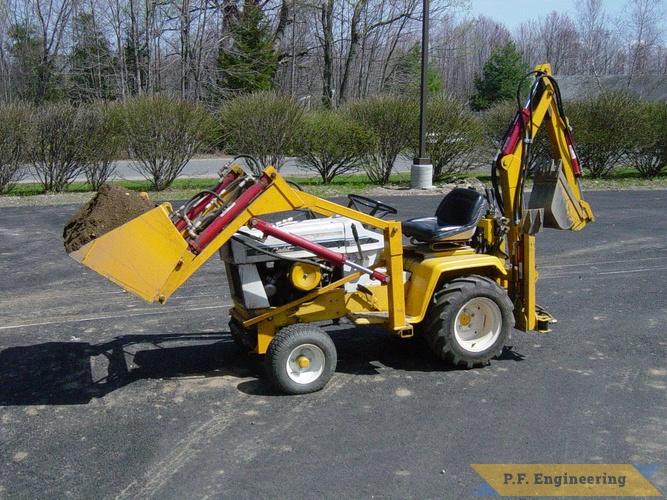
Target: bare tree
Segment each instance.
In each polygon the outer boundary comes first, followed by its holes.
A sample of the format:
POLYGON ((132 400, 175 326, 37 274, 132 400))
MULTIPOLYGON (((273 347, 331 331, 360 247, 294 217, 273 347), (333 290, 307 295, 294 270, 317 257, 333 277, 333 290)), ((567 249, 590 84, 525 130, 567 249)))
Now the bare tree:
POLYGON ((56 80, 63 71, 65 66, 62 62, 61 53, 65 45, 69 26, 68 24, 74 8, 74 0, 15 0, 7 2, 10 19, 9 23, 10 35, 13 39, 12 50, 11 72, 14 73, 13 84, 19 86, 31 85, 32 87, 25 97, 37 103, 53 97, 56 90, 56 80), (29 59, 23 59, 27 54, 29 50, 29 59), (14 70, 19 70, 18 76, 14 70))
POLYGON ((323 101, 327 105, 334 106, 354 96, 363 95, 369 86, 375 83, 376 88, 381 88, 383 68, 386 73, 387 58, 391 56, 400 38, 411 36, 421 24, 416 12, 420 4, 419 0, 401 0, 397 1, 381 0, 325 0, 319 7, 319 29, 318 38, 323 65, 322 76, 323 101))
POLYGON ((189 69, 189 73, 191 80, 189 84, 190 93, 186 94, 196 100, 201 100, 203 96, 204 90, 209 81, 212 81, 211 69, 214 65, 217 45, 217 22, 215 16, 215 10, 210 8, 208 0, 197 0, 197 6, 194 10, 196 14, 194 25, 190 30, 190 34, 191 38, 190 47, 191 54, 189 60, 190 65, 189 69), (207 73, 210 75, 207 80, 207 73))
MULTIPOLYGON (((495 46, 511 40, 511 34, 504 25, 483 16, 472 19, 465 18, 458 21, 457 10, 449 10, 433 28, 431 38, 431 56, 433 63, 443 77, 447 91, 466 96, 473 92, 474 77, 481 72, 483 66, 495 46)), ((456 5, 451 8, 455 9, 456 5)))
POLYGON ((543 46, 540 40, 540 27, 537 20, 530 20, 520 24, 520 26, 515 30, 514 38, 516 45, 523 55, 523 59, 529 66, 533 66, 535 61, 543 61, 543 46))
POLYGON ((323 64, 322 99, 325 107, 331 108, 334 103, 334 94, 335 90, 334 77, 334 35, 333 31, 334 19, 333 20, 335 0, 324 0, 320 6, 320 17, 322 32, 321 38, 322 42, 323 64))
POLYGON ((414 22, 415 12, 420 3, 414 0, 408 0, 402 3, 394 4, 383 0, 377 5, 372 5, 371 0, 358 0, 352 7, 352 13, 349 26, 349 39, 344 56, 344 65, 342 70, 340 86, 340 102, 344 102, 348 99, 350 92, 350 83, 355 70, 361 75, 365 73, 368 79, 371 68, 363 63, 355 67, 357 55, 360 48, 366 53, 370 51, 375 52, 379 39, 375 37, 372 44, 367 43, 370 36, 376 33, 384 40, 393 31, 396 39, 402 38, 405 34, 408 22, 412 21, 413 28, 419 24, 414 22))
POLYGON ((598 77, 607 74, 612 66, 612 62, 617 52, 617 45, 610 28, 608 15, 604 9, 603 0, 578 0, 575 6, 578 18, 578 27, 580 35, 582 52, 581 56, 582 62, 582 74, 598 77))
POLYGON ((9 83, 10 73, 10 62, 9 57, 5 49, 7 42, 7 35, 9 27, 9 14, 8 5, 4 2, 0 2, 0 97, 2 101, 9 101, 11 93, 11 88, 9 83))
POLYGON ((98 18, 103 16, 103 21, 109 27, 112 34, 112 43, 115 49, 116 63, 114 66, 117 92, 120 96, 124 98, 130 94, 128 83, 128 69, 126 53, 124 49, 124 34, 126 31, 125 24, 123 0, 111 0, 106 5, 106 9, 98 11, 98 18))
POLYGON ((554 11, 536 21, 530 21, 522 24, 516 34, 517 46, 523 53, 524 61, 532 67, 539 63, 549 62, 554 73, 559 75, 574 74, 578 71, 578 53, 580 44, 578 31, 574 22, 567 14, 562 14, 554 11))
POLYGON ((665 8, 662 0, 630 0, 625 7, 622 21, 619 25, 628 55, 627 60, 627 87, 631 85, 635 76, 646 74, 653 69, 653 57, 655 50, 664 39, 665 8))

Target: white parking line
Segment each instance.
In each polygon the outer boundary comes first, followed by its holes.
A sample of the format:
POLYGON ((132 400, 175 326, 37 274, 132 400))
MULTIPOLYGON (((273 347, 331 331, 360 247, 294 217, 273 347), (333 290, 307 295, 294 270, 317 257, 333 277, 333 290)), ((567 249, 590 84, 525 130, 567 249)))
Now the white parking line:
POLYGON ((578 272, 572 272, 549 275, 540 275, 540 280, 559 278, 575 276, 579 275, 580 276, 584 275, 589 276, 597 276, 621 274, 629 274, 649 272, 660 271, 667 270, 667 267, 658 267, 656 268, 642 268, 612 271, 606 271, 592 272, 589 270, 585 270, 578 272))

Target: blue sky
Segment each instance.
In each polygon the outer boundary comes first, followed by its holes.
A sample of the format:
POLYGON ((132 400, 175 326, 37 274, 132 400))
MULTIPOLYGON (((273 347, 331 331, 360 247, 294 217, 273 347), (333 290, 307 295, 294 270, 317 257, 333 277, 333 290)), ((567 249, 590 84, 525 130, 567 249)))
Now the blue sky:
MULTIPOLYGON (((555 10, 560 13, 568 13, 574 20, 576 15, 575 0, 471 0, 472 7, 471 14, 474 18, 481 14, 504 24, 512 31, 525 21, 535 20, 546 15, 555 10)), ((618 15, 628 0, 604 0, 605 10, 612 16, 618 15)))

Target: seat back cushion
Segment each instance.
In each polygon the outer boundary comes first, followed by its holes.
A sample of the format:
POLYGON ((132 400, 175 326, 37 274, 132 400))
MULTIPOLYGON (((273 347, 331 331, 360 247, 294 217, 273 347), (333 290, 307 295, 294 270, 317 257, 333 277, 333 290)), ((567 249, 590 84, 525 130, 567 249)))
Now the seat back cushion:
POLYGON ((443 198, 435 213, 437 220, 439 226, 466 226, 474 222, 478 219, 480 211, 483 209, 485 201, 484 195, 472 189, 462 188, 455 188, 443 198))

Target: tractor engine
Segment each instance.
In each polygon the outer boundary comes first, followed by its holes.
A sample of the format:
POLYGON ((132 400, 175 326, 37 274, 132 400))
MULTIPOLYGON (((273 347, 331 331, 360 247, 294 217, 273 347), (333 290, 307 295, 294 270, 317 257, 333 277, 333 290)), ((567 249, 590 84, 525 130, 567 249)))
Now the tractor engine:
MULTIPOLYGON (((290 244, 271 236, 265 237, 260 230, 243 227, 220 250, 220 256, 225 263, 230 289, 234 302, 249 310, 281 306, 299 298, 317 288, 357 271, 346 264, 343 268, 334 268, 308 251, 290 244)), ((274 224, 279 228, 340 253, 346 254, 348 261, 369 267, 376 263, 384 245, 383 234, 365 228, 358 222, 345 217, 335 216, 327 218, 304 220, 287 219, 274 224)), ((371 278, 363 273, 359 278, 345 284, 346 291, 355 291, 358 285, 370 284, 371 278)))

